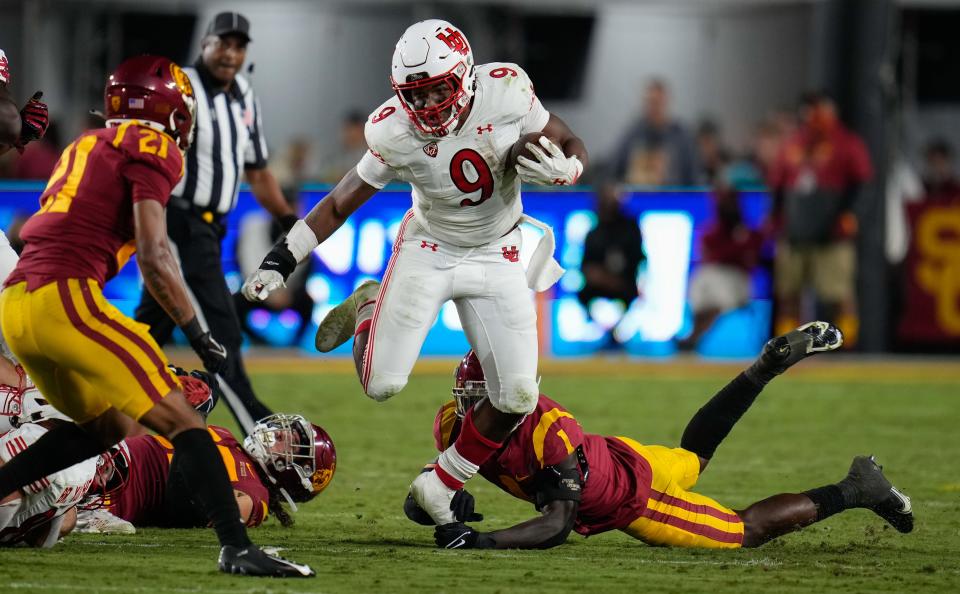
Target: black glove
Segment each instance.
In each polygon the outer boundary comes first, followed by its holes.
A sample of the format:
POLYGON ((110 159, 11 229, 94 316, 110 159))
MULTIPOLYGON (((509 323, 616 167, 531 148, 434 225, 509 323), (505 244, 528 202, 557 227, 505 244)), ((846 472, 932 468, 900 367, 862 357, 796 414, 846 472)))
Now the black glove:
POLYGON ((195 316, 191 321, 181 327, 182 330, 190 342, 191 346, 200 358, 205 368, 212 373, 218 373, 225 365, 227 354, 226 349, 218 342, 214 339, 208 331, 204 332, 195 316))
POLYGON ((458 522, 479 522, 483 520, 483 515, 475 512, 475 499, 469 492, 464 489, 459 489, 452 499, 450 508, 458 522))
MULTIPOLYGON (((464 489, 460 489, 454 496, 451 502, 451 509, 458 522, 479 522, 483 520, 483 515, 474 512, 475 502, 474 497, 464 489)), ((408 493, 404 505, 404 514, 412 521, 425 526, 435 526, 433 519, 417 504, 412 495, 408 493)))
POLYGON ((486 534, 480 532, 460 522, 456 522, 436 527, 434 536, 436 545, 440 548, 451 549, 487 549, 494 548, 496 543, 493 538, 486 534))

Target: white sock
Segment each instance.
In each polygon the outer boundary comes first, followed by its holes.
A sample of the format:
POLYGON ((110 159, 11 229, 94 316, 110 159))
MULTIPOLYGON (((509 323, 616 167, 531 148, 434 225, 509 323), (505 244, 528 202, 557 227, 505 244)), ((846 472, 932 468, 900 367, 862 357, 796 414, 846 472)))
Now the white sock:
POLYGON ((361 304, 357 311, 355 323, 355 333, 360 331, 361 327, 369 327, 371 321, 375 310, 376 302, 375 300, 371 300, 361 304))
MULTIPOLYGON (((449 477, 462 484, 466 482, 478 472, 479 466, 469 461, 458 452, 455 445, 452 445, 439 455, 437 464, 449 477)), ((455 488, 446 481, 444 481, 446 485, 455 488)))

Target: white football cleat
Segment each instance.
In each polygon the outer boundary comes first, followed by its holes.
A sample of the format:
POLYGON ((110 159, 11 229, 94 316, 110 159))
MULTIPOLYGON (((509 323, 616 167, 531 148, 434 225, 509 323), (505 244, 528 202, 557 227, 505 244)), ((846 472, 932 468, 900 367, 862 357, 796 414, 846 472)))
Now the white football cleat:
POLYGON ((451 508, 451 504, 456 491, 450 488, 441 481, 435 470, 428 472, 423 472, 417 476, 410 487, 411 495, 420 508, 428 514, 438 526, 449 524, 457 521, 451 508))
POLYGON ((136 530, 133 524, 125 520, 114 515, 107 510, 102 508, 90 510, 78 510, 76 525, 74 531, 78 533, 101 534, 135 534, 136 530))
POLYGON ((329 352, 348 341, 354 334, 356 319, 359 308, 370 301, 375 300, 381 284, 375 280, 368 280, 361 284, 345 300, 328 312, 318 327, 315 338, 315 346, 318 351, 324 353, 329 352))

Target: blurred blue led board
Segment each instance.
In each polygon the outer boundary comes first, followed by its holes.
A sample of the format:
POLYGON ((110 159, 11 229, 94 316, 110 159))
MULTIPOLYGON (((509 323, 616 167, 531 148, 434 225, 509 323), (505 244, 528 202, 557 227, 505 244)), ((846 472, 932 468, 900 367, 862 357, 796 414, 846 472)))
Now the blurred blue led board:
MULTIPOLYGON (((557 233, 557 258, 567 271, 548 298, 540 301, 542 339, 549 353, 559 356, 589 355, 609 343, 608 333, 614 331, 632 355, 663 356, 673 352, 673 338, 689 332, 691 320, 686 295, 689 277, 700 261, 699 240, 713 216, 710 196, 706 190, 646 190, 630 192, 624 205, 628 213, 638 218, 643 234, 647 263, 638 275, 642 296, 625 311, 614 303, 594 302, 588 314, 575 297, 584 282, 580 269, 584 239, 594 224, 593 194, 585 190, 541 191, 527 189, 523 197, 526 213, 551 225, 557 233)), ((306 287, 317 305, 299 346, 312 353, 314 324, 364 280, 381 276, 386 268, 401 219, 410 205, 409 191, 403 186, 390 186, 361 207, 335 235, 315 250, 313 268, 306 287)), ((744 357, 756 352, 767 334, 770 322, 770 278, 766 268, 753 273, 754 303, 724 316, 701 341, 701 354, 717 357, 744 357)), ((453 304, 446 304, 423 347, 423 355, 460 356, 467 348, 453 304)), ((0 182, 0 228, 7 230, 14 218, 35 212, 42 183, 0 182)), ((229 285, 236 291, 242 281, 236 264, 237 229, 245 216, 266 216, 247 191, 242 190, 236 211, 230 215, 223 247, 224 268, 229 285)), ((269 343, 287 346, 294 340, 300 321, 297 313, 254 311, 248 321, 269 343)), ((104 294, 125 313, 132 314, 142 289, 135 263, 128 265, 105 289, 104 294)), ((742 194, 743 215, 750 226, 757 226, 768 213, 768 197, 764 191, 747 191, 742 194)), ((524 226, 521 259, 526 262, 540 235, 535 228, 524 226)), ((310 208, 326 194, 328 186, 307 186, 302 194, 304 208, 310 208)), ((350 343, 334 352, 349 354, 350 343)))

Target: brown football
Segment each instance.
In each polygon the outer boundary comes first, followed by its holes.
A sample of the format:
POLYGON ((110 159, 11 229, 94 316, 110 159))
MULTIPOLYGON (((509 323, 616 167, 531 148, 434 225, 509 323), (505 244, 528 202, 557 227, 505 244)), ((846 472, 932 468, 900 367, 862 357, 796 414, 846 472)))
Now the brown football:
MULTIPOLYGON (((535 161, 537 160, 536 156, 526 147, 526 143, 531 143, 543 149, 539 144, 539 138, 544 135, 538 131, 534 133, 529 133, 520 137, 518 141, 511 147, 508 153, 506 161, 506 168, 511 169, 517 164, 517 157, 522 156, 535 161)), ((549 138, 555 142, 557 139, 549 138)))

